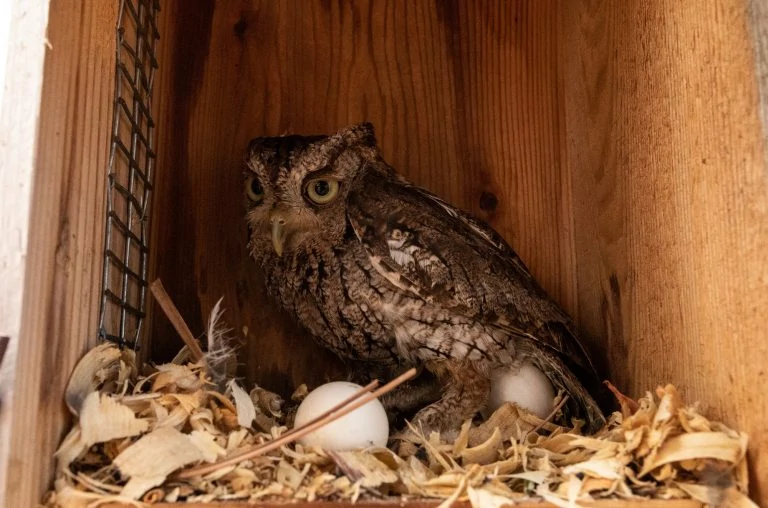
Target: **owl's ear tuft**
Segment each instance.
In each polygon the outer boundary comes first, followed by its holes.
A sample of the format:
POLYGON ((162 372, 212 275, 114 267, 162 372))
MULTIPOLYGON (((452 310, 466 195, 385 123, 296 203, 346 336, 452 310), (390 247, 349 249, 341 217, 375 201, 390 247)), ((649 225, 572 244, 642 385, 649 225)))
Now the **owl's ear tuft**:
POLYGON ((346 141, 348 145, 355 145, 371 147, 376 147, 376 139, 373 125, 369 122, 363 122, 344 128, 337 134, 346 141))
POLYGON ((247 150, 245 155, 246 161, 259 157, 263 153, 264 149, 264 143, 267 138, 262 137, 258 137, 253 139, 249 142, 247 150))

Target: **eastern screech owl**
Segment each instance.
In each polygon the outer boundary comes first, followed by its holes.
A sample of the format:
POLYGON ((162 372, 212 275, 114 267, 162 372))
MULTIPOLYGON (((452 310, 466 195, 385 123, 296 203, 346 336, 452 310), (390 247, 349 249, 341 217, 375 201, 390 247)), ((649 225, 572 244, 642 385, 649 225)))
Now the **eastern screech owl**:
POLYGON ((390 366, 419 365, 434 373, 442 388, 442 397, 416 413, 415 421, 430 429, 445 430, 455 428, 487 404, 491 369, 501 366, 515 366, 529 360, 570 396, 565 414, 586 419, 588 428, 597 429, 604 421, 603 414, 575 374, 588 377, 590 382, 597 379, 588 357, 571 330, 572 322, 538 285, 513 249, 490 227, 402 178, 381 157, 371 125, 363 122, 328 136, 263 137, 252 140, 248 148, 245 188, 248 200, 249 247, 251 256, 263 269, 269 291, 319 342, 347 360, 390 366))

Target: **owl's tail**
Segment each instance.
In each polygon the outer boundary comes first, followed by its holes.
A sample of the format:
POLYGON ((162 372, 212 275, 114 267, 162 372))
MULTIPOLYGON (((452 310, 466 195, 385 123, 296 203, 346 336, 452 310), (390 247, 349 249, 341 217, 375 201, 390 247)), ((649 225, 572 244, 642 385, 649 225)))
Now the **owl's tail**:
MULTIPOLYGON (((583 382, 564 363, 554 352, 538 350, 530 359, 533 364, 548 376, 556 391, 564 391, 569 397, 563 409, 567 420, 577 418, 585 421, 585 431, 589 433, 597 432, 605 425, 606 420, 603 412, 583 382)), ((588 373, 585 380, 588 387, 594 391, 599 390, 598 384, 596 376, 592 373, 588 373)))

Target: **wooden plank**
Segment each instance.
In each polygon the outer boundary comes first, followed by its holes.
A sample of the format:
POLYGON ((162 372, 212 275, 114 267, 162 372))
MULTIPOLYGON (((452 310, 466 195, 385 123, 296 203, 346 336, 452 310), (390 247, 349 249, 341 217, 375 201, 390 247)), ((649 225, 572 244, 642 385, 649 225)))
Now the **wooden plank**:
MULTIPOLYGON (((331 132, 347 124, 367 119, 374 122, 385 157, 414 181, 491 222, 515 246, 545 287, 566 306, 575 308, 573 231, 570 215, 570 186, 560 167, 561 129, 557 62, 556 1, 360 1, 247 0, 235 2, 165 2, 159 87, 158 166, 153 232, 154 268, 196 333, 202 330, 202 322, 216 300, 224 294, 225 319, 245 342, 248 379, 287 393, 299 382, 316 383, 339 373, 333 358, 316 348, 267 301, 256 270, 246 256, 246 235, 240 186, 243 151, 249 139, 258 135, 331 132)), ((167 359, 180 344, 166 320, 159 316, 152 326, 154 357, 167 359)))
MULTIPOLYGON (((437 500, 401 500, 365 501, 361 500, 353 504, 348 502, 267 502, 257 503, 235 502, 213 503, 157 503, 152 506, 159 508, 304 508, 342 508, 347 507, 366 508, 437 508, 442 502, 437 500)), ((702 503, 691 500, 600 500, 591 502, 580 501, 578 506, 586 508, 702 508, 702 503)), ((517 501, 506 506, 517 508, 553 508, 557 505, 542 501, 534 499, 517 501)), ((454 501, 451 508, 471 508, 471 504, 467 501, 454 501)), ((107 504, 104 508, 119 508, 127 505, 115 504, 107 504)))
MULTIPOLYGON (((87 348, 95 343, 100 291, 104 225, 104 199, 114 84, 115 33, 117 1, 86 3, 74 0, 58 0, 51 3, 39 120, 32 125, 37 131, 26 264, 21 321, 12 405, 3 406, 3 414, 9 414, 9 452, 8 467, 3 469, 7 488, 0 503, 4 506, 35 506, 49 485, 53 469, 53 456, 68 423, 62 397, 69 373, 87 348)), ((31 90, 15 88, 8 95, 8 100, 23 101, 31 90)), ((44 42, 39 27, 30 33, 40 39, 30 44, 39 48, 44 42)), ((13 129, 27 125, 27 121, 20 121, 13 129)), ((34 130, 26 130, 25 136, 33 136, 34 130)))
POLYGON ((0 344, 0 444, 0 501, 6 498, 10 460, 12 415, 15 407, 14 385, 21 372, 17 360, 20 337, 29 227, 30 202, 35 162, 35 143, 43 77, 44 39, 48 13, 48 2, 27 2, 15 0, 0 4, 0 344))
POLYGON ((688 401, 701 400, 704 412, 750 434, 752 493, 760 505, 768 507, 768 397, 764 388, 768 379, 768 328, 765 323, 768 292, 768 170, 764 156, 754 55, 744 0, 634 0, 622 2, 563 2, 561 25, 561 60, 567 135, 567 163, 572 174, 576 238, 579 306, 582 326, 605 337, 613 379, 629 394, 638 395, 660 383, 675 383, 688 401))
POLYGON ((766 159, 768 159, 768 3, 762 0, 747 0, 748 4, 749 27, 750 27, 755 58, 756 76, 759 89, 760 109, 760 115, 763 126, 764 152, 766 159))

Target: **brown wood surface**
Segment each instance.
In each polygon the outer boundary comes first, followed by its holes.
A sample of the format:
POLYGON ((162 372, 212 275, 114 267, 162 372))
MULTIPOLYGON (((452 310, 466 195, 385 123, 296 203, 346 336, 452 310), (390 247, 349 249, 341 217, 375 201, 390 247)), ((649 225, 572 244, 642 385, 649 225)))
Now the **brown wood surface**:
POLYGON ((753 47, 755 55, 755 61, 756 75, 759 89, 760 107, 760 114, 763 125, 764 151, 766 159, 768 160, 768 2, 761 0, 747 0, 748 4, 748 9, 749 25, 753 47))
POLYGON ((764 158, 753 45, 743 0, 639 1, 563 1, 561 58, 567 138, 567 165, 572 176, 578 280, 579 317, 584 328, 604 337, 613 378, 620 388, 635 396, 664 382, 675 383, 688 401, 701 400, 705 413, 749 433, 753 497, 768 507, 768 364, 768 167, 764 158))
POLYGON ((14 396, 15 384, 25 373, 17 361, 21 334, 24 286, 27 263, 30 206, 35 168, 37 121, 39 116, 45 49, 39 42, 44 38, 49 6, 44 2, 29 3, 22 0, 12 0, 0 4, 0 422, 0 505, 6 506, 10 464, 15 457, 10 450, 14 441, 11 432, 17 412, 23 407, 17 403, 19 395, 14 396))
MULTIPOLYGON (((551 0, 501 2, 491 1, 259 1, 193 2, 164 2, 158 101, 160 109, 154 232, 155 270, 195 332, 202 331, 203 321, 218 298, 224 295, 225 319, 241 339, 247 325, 244 361, 249 379, 288 394, 300 382, 315 384, 339 372, 333 357, 313 345, 266 300, 257 270, 246 257, 241 176, 244 149, 250 137, 286 133, 328 133, 353 122, 372 120, 386 158, 406 176, 452 202, 490 221, 516 248, 545 287, 568 308, 575 308, 574 259, 569 180, 561 163, 562 132, 557 63, 557 1, 551 0)), ((152 346, 155 358, 169 357, 180 344, 168 322, 153 307, 152 346)))
MULTIPOLYGON (((293 502, 289 503, 281 502, 248 503, 242 502, 204 503, 158 503, 151 506, 159 508, 342 508, 346 507, 363 508, 438 508, 442 501, 432 500, 397 501, 359 501, 353 504, 348 502, 293 502)), ((579 507, 590 508, 702 508, 702 503, 692 500, 600 500, 591 502, 579 502, 579 507)), ((523 500, 505 506, 517 508, 552 508, 557 505, 538 500, 523 500)), ((455 501, 450 508, 471 508, 471 504, 467 501, 455 501)), ((104 508, 118 508, 126 505, 116 504, 109 504, 104 508)))
MULTIPOLYGON (((3 413, 10 411, 9 455, 5 494, 0 505, 8 507, 34 507, 49 486, 53 469, 53 455, 69 423, 63 401, 64 388, 75 363, 96 338, 104 227, 104 195, 114 88, 114 69, 116 2, 83 3, 75 0, 58 0, 50 3, 40 116, 38 120, 37 147, 29 222, 29 233, 18 356, 12 402, 2 406, 3 413)), ((42 39, 28 44, 45 44, 42 39)))

